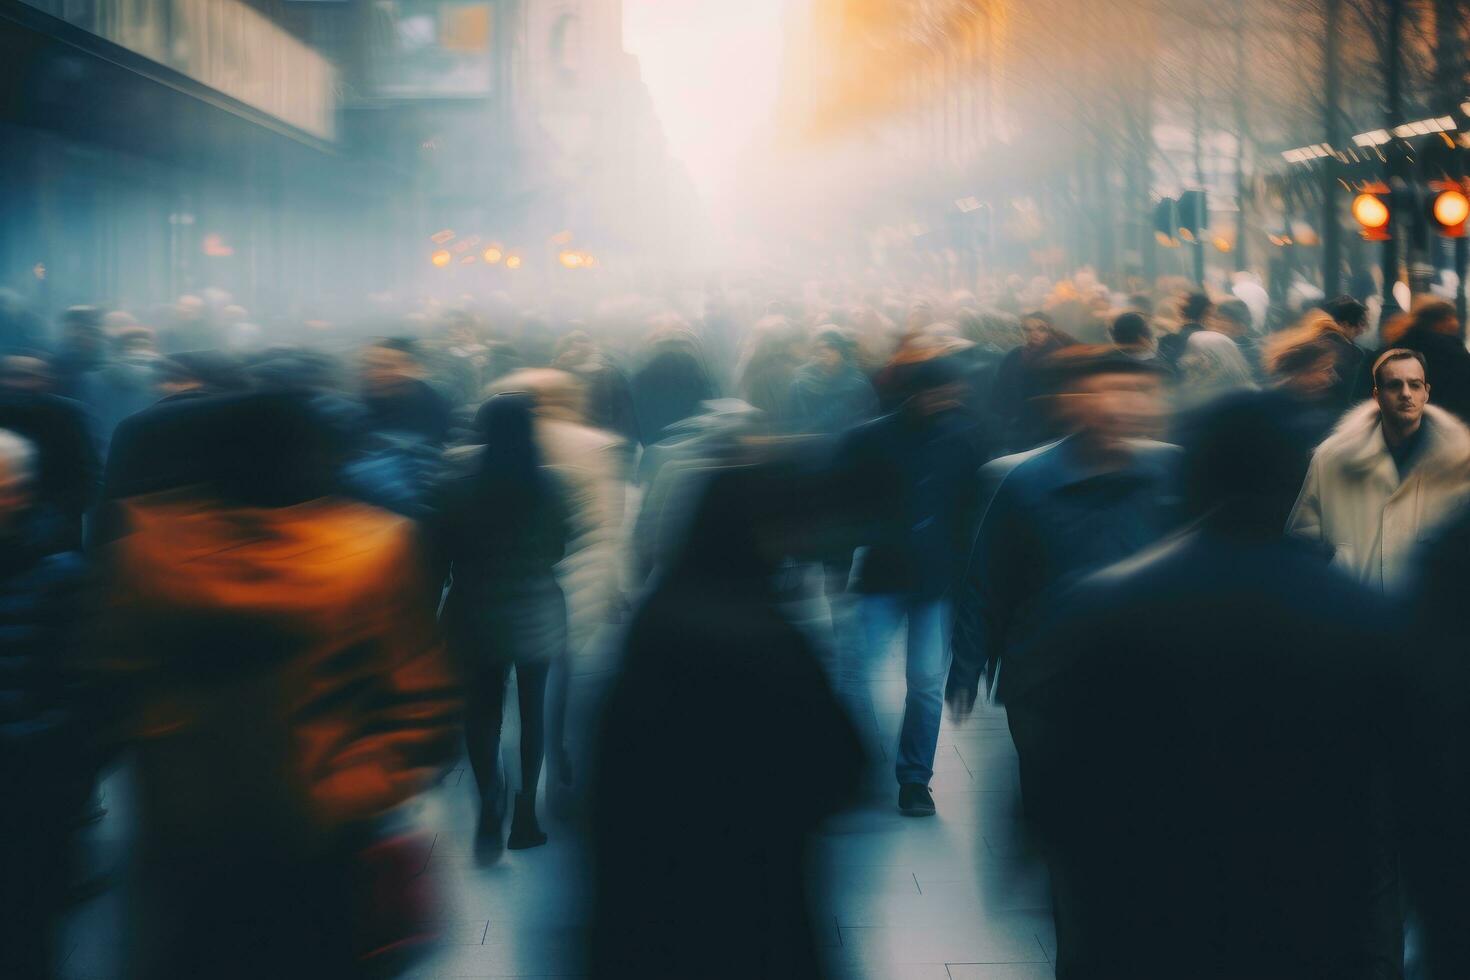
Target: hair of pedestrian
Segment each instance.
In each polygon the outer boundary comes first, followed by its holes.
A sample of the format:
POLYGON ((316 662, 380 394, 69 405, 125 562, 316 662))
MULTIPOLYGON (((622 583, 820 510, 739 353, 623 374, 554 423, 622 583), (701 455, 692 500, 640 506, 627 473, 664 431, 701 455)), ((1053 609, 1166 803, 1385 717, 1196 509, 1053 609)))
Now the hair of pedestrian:
POLYGON ((1151 338, 1153 333, 1145 317, 1140 312, 1128 311, 1117 316, 1109 326, 1109 334, 1115 343, 1121 346, 1130 346, 1139 344, 1151 338))
POLYGON ((1380 382, 1379 371, 1386 364, 1394 361, 1412 359, 1417 361, 1425 371, 1427 378, 1427 361, 1421 352, 1406 348, 1393 348, 1380 355, 1375 361, 1372 367, 1372 378, 1373 378, 1375 390, 1380 382))
POLYGON ((1213 304, 1208 295, 1201 291, 1188 293, 1181 306, 1181 313, 1185 321, 1192 322, 1199 321, 1211 308, 1213 304))
POLYGON ((1335 322, 1354 328, 1364 326, 1367 320, 1368 311, 1366 306, 1350 296, 1343 295, 1329 302, 1325 307, 1326 311, 1335 322))

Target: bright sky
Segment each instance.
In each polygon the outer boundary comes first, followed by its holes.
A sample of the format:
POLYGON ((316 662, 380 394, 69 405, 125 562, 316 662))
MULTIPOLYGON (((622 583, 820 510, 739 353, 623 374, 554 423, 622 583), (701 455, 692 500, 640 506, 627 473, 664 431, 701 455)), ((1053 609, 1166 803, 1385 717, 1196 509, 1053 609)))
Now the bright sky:
POLYGON ((674 155, 685 164, 695 184, 707 201, 720 195, 733 177, 739 156, 757 130, 768 120, 778 92, 785 0, 624 0, 624 47, 639 59, 642 73, 674 155))

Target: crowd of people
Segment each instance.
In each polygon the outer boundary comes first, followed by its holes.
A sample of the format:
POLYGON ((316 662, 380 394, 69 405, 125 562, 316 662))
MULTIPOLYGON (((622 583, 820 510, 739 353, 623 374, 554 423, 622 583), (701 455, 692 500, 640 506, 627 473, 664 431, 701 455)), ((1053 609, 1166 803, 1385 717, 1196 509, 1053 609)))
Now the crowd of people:
POLYGON ((931 783, 943 711, 962 722, 980 703, 1002 704, 1019 758, 1023 804, 1051 873, 1059 979, 1470 977, 1470 671, 1458 651, 1470 573, 1470 354, 1454 305, 1432 299, 1393 317, 1346 297, 1282 314, 1248 278, 1213 293, 1166 281, 1119 294, 1084 272, 1064 282, 994 280, 975 293, 871 283, 744 284, 701 294, 564 300, 532 313, 503 297, 428 306, 351 324, 255 324, 225 297, 180 300, 147 325, 123 310, 73 306, 48 326, 9 302, 0 314, 0 764, 5 780, 0 975, 45 978, 55 969, 55 930, 76 891, 74 836, 102 812, 98 776, 125 757, 137 776, 140 875, 126 956, 136 977, 195 976, 217 920, 242 927, 224 977, 391 974, 432 942, 432 902, 405 807, 466 755, 474 778, 476 860, 545 845, 557 814, 589 819, 595 916, 586 962, 594 977, 672 977, 699 961, 720 977, 820 976, 802 861, 811 835, 834 813, 877 801, 915 818, 937 814, 931 783), (617 648, 618 675, 595 717, 569 719, 572 666, 607 643, 617 648), (902 652, 906 693, 900 731, 880 732, 870 695, 876 666, 902 652), (520 732, 514 780, 502 762, 501 738, 512 680, 520 732), (875 777, 881 739, 897 734, 891 774, 875 777), (827 611, 819 630, 790 611, 815 601, 827 611))

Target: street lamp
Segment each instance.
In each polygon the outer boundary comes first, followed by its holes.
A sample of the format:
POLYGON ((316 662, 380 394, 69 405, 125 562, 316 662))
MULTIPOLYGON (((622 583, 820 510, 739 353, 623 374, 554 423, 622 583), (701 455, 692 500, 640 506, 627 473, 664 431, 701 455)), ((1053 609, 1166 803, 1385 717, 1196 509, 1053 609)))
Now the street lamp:
POLYGON ((1385 241, 1390 238, 1389 229, 1392 218, 1391 210, 1380 194, 1372 192, 1362 192, 1355 197, 1351 207, 1352 215, 1362 228, 1362 236, 1365 240, 1376 241, 1385 241))
POLYGON ((1447 237, 1463 237, 1466 232, 1466 223, 1470 216, 1470 200, 1465 193, 1457 188, 1450 187, 1439 191, 1431 201, 1430 214, 1441 234, 1447 237))

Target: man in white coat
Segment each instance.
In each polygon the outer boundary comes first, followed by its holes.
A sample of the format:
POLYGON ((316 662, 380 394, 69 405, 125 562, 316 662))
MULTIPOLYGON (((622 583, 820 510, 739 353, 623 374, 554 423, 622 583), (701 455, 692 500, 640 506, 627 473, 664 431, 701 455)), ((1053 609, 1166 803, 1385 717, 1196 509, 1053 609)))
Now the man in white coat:
POLYGON ((1287 532, 1331 549, 1334 563, 1365 584, 1390 593, 1404 583, 1418 544, 1470 497, 1470 430, 1451 414, 1428 404, 1430 391, 1423 354, 1406 349, 1392 349, 1379 356, 1373 366, 1373 399, 1349 411, 1314 453, 1304 485, 1288 521, 1287 532))

